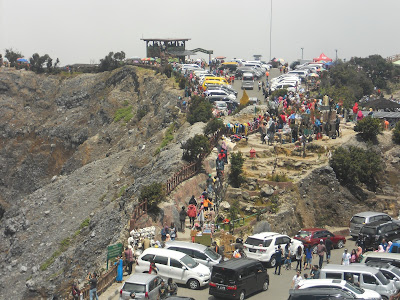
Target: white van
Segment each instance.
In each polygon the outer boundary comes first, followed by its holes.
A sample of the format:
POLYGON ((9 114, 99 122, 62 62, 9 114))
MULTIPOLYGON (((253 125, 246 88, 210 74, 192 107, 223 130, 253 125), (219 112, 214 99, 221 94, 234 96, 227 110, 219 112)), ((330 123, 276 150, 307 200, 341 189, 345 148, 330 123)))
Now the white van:
POLYGON ((251 73, 243 73, 241 87, 241 89, 254 89, 254 75, 251 73))
POLYGON ((290 71, 286 74, 297 74, 300 78, 305 79, 309 72, 306 70, 292 70, 294 71, 290 71))
POLYGON ((386 278, 382 273, 382 272, 374 268, 363 265, 351 264, 353 265, 342 265, 328 264, 321 269, 320 274, 320 279, 337 279, 346 280, 352 283, 357 284, 362 288, 367 289, 374 290, 380 294, 383 299, 388 299, 393 295, 397 293, 397 290, 394 282, 386 278))
POLYGON ((156 266, 158 269, 157 275, 161 276, 165 280, 172 278, 177 283, 186 284, 191 289, 197 289, 208 284, 211 276, 210 269, 206 266, 197 262, 189 256, 181 252, 160 248, 148 248, 137 258, 136 263, 135 272, 140 273, 149 273, 150 261, 154 261, 156 266))

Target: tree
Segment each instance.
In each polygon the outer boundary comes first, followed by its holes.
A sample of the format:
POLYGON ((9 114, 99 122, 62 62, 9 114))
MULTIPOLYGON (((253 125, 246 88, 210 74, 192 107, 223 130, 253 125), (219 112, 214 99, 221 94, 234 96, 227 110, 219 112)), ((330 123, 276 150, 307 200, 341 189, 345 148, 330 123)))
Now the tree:
POLYGON ((298 61, 293 61, 290 65, 290 69, 293 70, 294 70, 297 65, 300 65, 300 62, 298 61))
POLYGON ((243 172, 243 167, 245 159, 240 151, 237 153, 232 153, 231 158, 231 169, 229 175, 229 182, 233 187, 238 188, 239 188, 242 183, 244 182, 244 178, 242 174, 243 172))
POLYGON ((48 74, 49 73, 53 72, 52 71, 52 59, 49 57, 47 60, 46 66, 48 74))
POLYGON ((6 51, 5 56, 8 60, 10 64, 11 67, 15 67, 16 65, 17 59, 20 58, 24 57, 21 52, 17 51, 18 50, 14 51, 12 48, 4 50, 6 51))
POLYGON ((204 129, 204 134, 207 135, 212 134, 218 131, 219 130, 224 128, 225 126, 222 120, 217 118, 214 118, 209 121, 204 129))
POLYGON ((186 142, 181 145, 181 149, 185 150, 184 151, 183 155, 183 159, 190 162, 197 160, 200 156, 200 155, 204 153, 208 153, 210 150, 210 145, 209 141, 207 137, 203 135, 198 134, 191 138, 186 141, 186 142))
POLYGON ((44 65, 49 58, 50 58, 48 54, 41 56, 37 53, 34 53, 30 59, 31 70, 36 73, 43 73, 44 71, 43 65, 44 65))
POLYGON ((371 141, 377 138, 375 137, 382 132, 382 125, 380 120, 375 118, 370 117, 372 116, 368 116, 357 122, 356 126, 354 127, 354 131, 359 132, 361 137, 366 141, 371 141))
POLYGON ((143 200, 147 199, 148 206, 148 210, 149 212, 156 211, 158 207, 158 204, 165 200, 165 191, 163 185, 160 183, 152 183, 141 188, 139 199, 141 201, 145 201, 143 200))
POLYGON ((123 51, 119 52, 116 52, 114 55, 114 59, 118 60, 119 61, 123 61, 125 58, 125 52, 123 51))
POLYGON ((394 143, 400 144, 400 121, 398 122, 397 122, 394 129, 393 130, 392 135, 392 139, 394 143))
POLYGON ((212 117, 213 116, 212 111, 212 104, 203 97, 197 96, 193 96, 189 106, 189 109, 187 115, 187 121, 192 125, 197 122, 208 122, 212 117))
POLYGON ((334 152, 330 161, 330 165, 336 173, 336 176, 341 183, 347 185, 353 185, 359 183, 365 183, 369 189, 375 190, 378 176, 382 169, 382 162, 378 154, 370 149, 366 150, 352 146, 347 149, 342 147, 337 148, 334 152))

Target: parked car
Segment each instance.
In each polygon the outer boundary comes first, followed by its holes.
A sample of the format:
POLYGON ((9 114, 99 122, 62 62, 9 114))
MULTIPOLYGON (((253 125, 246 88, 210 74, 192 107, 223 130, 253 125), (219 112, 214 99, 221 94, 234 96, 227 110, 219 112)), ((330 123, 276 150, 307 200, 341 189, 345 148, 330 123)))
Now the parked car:
MULTIPOLYGON (((191 257, 196 261, 210 268, 215 265, 219 263, 222 257, 211 248, 201 244, 188 242, 178 241, 171 241, 167 242, 165 248, 168 249, 181 252, 191 257)), ((226 105, 224 106, 227 107, 226 102, 222 102, 226 105)))
POLYGON ((376 252, 367 252, 363 254, 363 259, 362 257, 361 263, 375 262, 379 262, 388 263, 399 268, 400 268, 400 255, 396 253, 376 252))
POLYGON ((400 240, 394 240, 391 245, 388 252, 391 253, 400 253, 400 240))
POLYGON ((341 235, 336 235, 329 231, 325 229, 319 228, 306 228, 300 230, 293 238, 300 241, 307 247, 310 245, 313 247, 313 252, 316 253, 316 249, 321 239, 325 242, 329 235, 332 242, 335 248, 342 248, 346 242, 346 238, 341 235))
POLYGON ((206 90, 205 94, 209 96, 223 96, 233 101, 235 101, 237 99, 235 95, 230 93, 225 90, 221 89, 217 90, 217 89, 206 90))
POLYGON ((257 234, 248 237, 244 244, 244 251, 246 255, 250 258, 257 259, 264 263, 268 263, 271 267, 275 267, 276 261, 275 252, 279 245, 280 245, 283 250, 287 243, 290 245, 290 250, 294 258, 295 252, 299 246, 304 248, 303 243, 300 241, 292 239, 288 236, 273 232, 265 232, 257 234))
POLYGON ((269 290, 269 276, 266 269, 263 267, 262 263, 257 260, 246 258, 241 258, 239 259, 233 259, 226 261, 214 266, 212 270, 211 280, 209 286, 209 294, 219 298, 219 297, 223 297, 243 300, 248 295, 253 294, 256 292, 269 290))
POLYGON ((289 289, 289 296, 288 300, 325 300, 342 299, 346 300, 351 299, 357 299, 355 296, 347 292, 337 288, 320 288, 316 289, 289 289))
POLYGON ((385 221, 389 221, 393 219, 388 215, 384 213, 380 212, 376 212, 366 211, 368 212, 364 212, 358 213, 354 215, 353 216, 350 221, 350 235, 354 238, 352 239, 357 239, 360 230, 363 225, 373 222, 382 220, 385 221))
POLYGON ((236 96, 237 96, 238 92, 232 88, 225 85, 207 85, 207 90, 219 90, 221 89, 227 92, 236 96))
POLYGON ((189 256, 183 253, 176 251, 160 248, 148 248, 137 258, 135 270, 136 273, 145 273, 149 271, 150 261, 153 260, 158 269, 158 275, 165 279, 172 278, 177 283, 186 284, 191 289, 196 289, 209 283, 210 275, 210 269, 207 267, 197 262, 189 256))
POLYGON ((400 289, 400 269, 388 263, 382 262, 373 261, 369 261, 364 265, 375 268, 381 271, 384 276, 388 279, 394 281, 395 285, 397 289, 400 289))
POLYGON ((159 295, 159 288, 161 284, 162 278, 157 275, 138 273, 132 275, 125 281, 120 290, 120 300, 124 300, 131 299, 130 295, 133 291, 135 294, 135 299, 148 299, 157 300, 159 295))
POLYGON ((394 240, 400 238, 400 221, 385 221, 381 220, 367 224, 362 227, 358 236, 357 243, 359 245, 366 249, 377 249, 379 245, 384 238, 387 241, 394 240))
POLYGON ((350 283, 345 280, 335 279, 316 279, 314 280, 303 280, 299 282, 298 289, 322 289, 320 288, 327 289, 339 289, 345 291, 353 296, 357 299, 365 299, 365 300, 369 299, 373 300, 374 299, 382 299, 379 293, 375 291, 367 289, 363 289, 354 285, 350 283))
POLYGON ((254 74, 250 73, 243 73, 242 78, 241 88, 244 89, 254 89, 254 74))
POLYGON ((397 293, 397 289, 392 281, 388 280, 380 271, 374 268, 363 265, 358 264, 344 265, 328 264, 321 269, 320 274, 320 279, 337 279, 346 280, 349 282, 359 285, 361 288, 373 290, 377 292, 385 299, 389 299, 389 297, 397 293))

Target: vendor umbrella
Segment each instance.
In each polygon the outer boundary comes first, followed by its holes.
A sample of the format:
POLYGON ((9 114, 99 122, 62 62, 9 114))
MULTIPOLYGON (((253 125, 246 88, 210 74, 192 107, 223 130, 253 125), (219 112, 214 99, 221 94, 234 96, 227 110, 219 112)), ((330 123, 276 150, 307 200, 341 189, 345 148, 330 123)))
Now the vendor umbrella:
POLYGON ((221 60, 221 59, 225 59, 227 57, 222 56, 218 56, 214 58, 218 59, 221 60))
POLYGON ((22 62, 29 63, 29 60, 28 60, 24 58, 18 58, 17 60, 18 62, 22 62))
POLYGON ((311 73, 306 76, 310 77, 319 77, 319 75, 315 73, 311 73))

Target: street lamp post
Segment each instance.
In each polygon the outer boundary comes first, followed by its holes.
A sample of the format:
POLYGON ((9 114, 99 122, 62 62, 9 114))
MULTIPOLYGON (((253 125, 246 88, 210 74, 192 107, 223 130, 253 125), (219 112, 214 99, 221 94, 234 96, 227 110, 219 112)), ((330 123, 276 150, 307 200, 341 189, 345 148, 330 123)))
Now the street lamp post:
POLYGON ((337 51, 338 52, 337 48, 336 50, 335 48, 336 56, 336 63, 338 59, 337 51))
POLYGON ((270 5, 271 3, 271 9, 270 24, 270 62, 272 58, 271 52, 272 54, 272 0, 269 1, 271 1, 270 5))
POLYGON ((301 58, 303 61, 303 52, 304 48, 303 47, 301 48, 302 54, 301 58))

